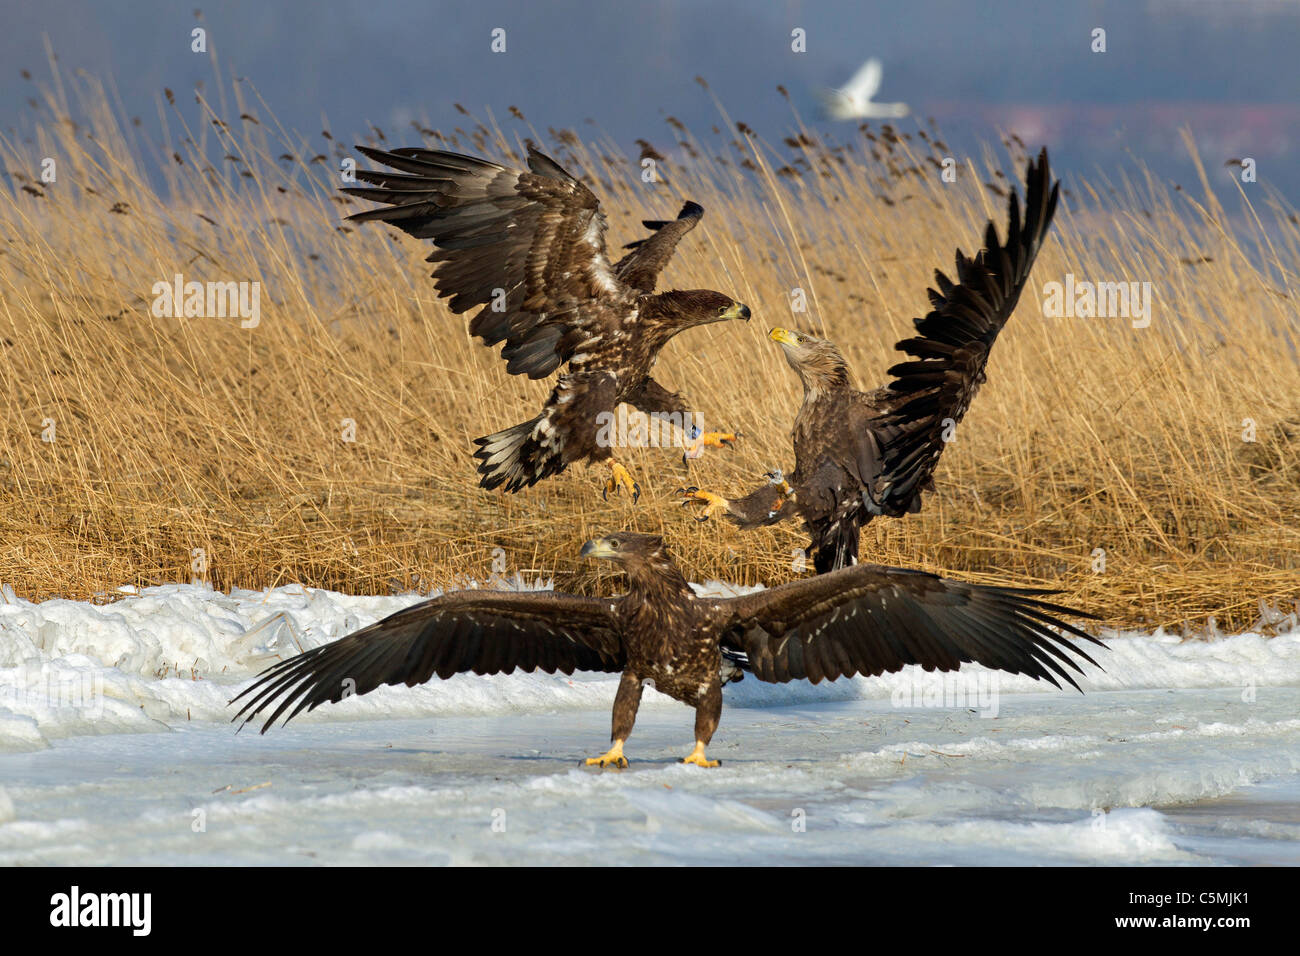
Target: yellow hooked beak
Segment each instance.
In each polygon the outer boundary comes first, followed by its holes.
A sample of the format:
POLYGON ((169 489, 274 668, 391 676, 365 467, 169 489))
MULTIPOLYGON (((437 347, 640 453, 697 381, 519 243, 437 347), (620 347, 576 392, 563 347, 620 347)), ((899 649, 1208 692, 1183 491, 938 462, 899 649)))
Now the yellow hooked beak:
POLYGON ((750 320, 752 313, 748 306, 740 303, 735 303, 722 314, 723 320, 732 320, 736 319, 743 320, 750 320))
POLYGON ((783 328, 772 328, 768 336, 771 340, 780 344, 795 347, 799 344, 798 340, 794 332, 783 328))
POLYGON ((602 558, 606 559, 614 557, 617 552, 608 542, 604 537, 587 541, 580 550, 580 556, 594 558, 602 558))

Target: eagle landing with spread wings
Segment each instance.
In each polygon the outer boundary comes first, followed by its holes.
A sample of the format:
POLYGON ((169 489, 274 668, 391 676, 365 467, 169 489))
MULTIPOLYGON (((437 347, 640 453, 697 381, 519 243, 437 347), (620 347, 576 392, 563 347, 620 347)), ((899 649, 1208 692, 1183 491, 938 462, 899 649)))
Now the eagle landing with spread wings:
POLYGON ((1104 647, 1103 642, 1053 615, 1090 616, 1043 600, 1050 592, 967 583, 923 572, 864 564, 731 598, 698 596, 689 585, 658 536, 625 532, 588 541, 583 556, 611 561, 628 576, 628 590, 619 597, 585 597, 557 592, 462 590, 416 604, 345 637, 274 664, 232 701, 247 700, 233 719, 246 723, 270 708, 262 733, 277 720, 386 685, 414 685, 462 673, 507 674, 517 671, 622 673, 613 705, 611 749, 587 765, 627 767, 623 747, 631 733, 645 684, 695 709, 695 746, 683 762, 716 767, 704 752, 721 719, 723 684, 749 673, 761 681, 775 683, 891 673, 913 663, 928 671, 954 671, 967 662, 1079 689, 1069 670, 1082 673, 1078 660, 1097 663, 1068 635, 1104 647))
MULTIPOLYGON (((540 413, 533 419, 475 440, 480 486, 514 492, 562 471, 575 461, 605 462, 612 470, 604 492, 627 490, 635 501, 641 492, 600 431, 621 402, 670 422, 685 423, 693 418, 683 399, 650 377, 660 349, 679 331, 715 322, 751 317, 748 307, 718 292, 703 290, 655 292, 656 280, 682 237, 699 223, 704 209, 688 201, 676 220, 645 222, 654 234, 634 244, 619 262, 611 262, 606 251, 606 218, 595 195, 550 158, 530 147, 527 171, 448 151, 412 147, 385 151, 359 146, 357 150, 390 170, 357 170, 356 177, 370 186, 347 188, 347 193, 385 205, 350 216, 350 221, 384 221, 418 238, 432 239, 435 287, 455 314, 479 307, 468 328, 490 346, 501 344, 508 371, 538 380, 566 366, 540 413)), ((735 441, 733 432, 708 432, 691 436, 690 453, 735 441)))
POLYGON ((956 284, 936 269, 936 289, 929 289, 932 311, 913 321, 918 334, 895 345, 912 358, 889 368, 890 384, 866 394, 851 387, 847 364, 835 344, 806 332, 776 328, 770 334, 803 384, 804 396, 792 430, 796 466, 788 481, 779 470, 769 473, 767 483, 743 498, 731 499, 692 487, 681 490, 684 505, 700 508, 699 521, 721 513, 746 529, 771 524, 798 515, 811 537, 808 553, 818 574, 844 567, 857 560, 861 527, 880 515, 899 517, 920 510, 922 492, 933 490, 932 475, 952 428, 961 421, 985 377, 985 368, 994 342, 1016 306, 1053 217, 1058 197, 1045 150, 1027 164, 1024 215, 1014 189, 1009 198, 1007 239, 1002 242, 992 221, 986 225, 983 249, 973 258, 956 251, 956 284))

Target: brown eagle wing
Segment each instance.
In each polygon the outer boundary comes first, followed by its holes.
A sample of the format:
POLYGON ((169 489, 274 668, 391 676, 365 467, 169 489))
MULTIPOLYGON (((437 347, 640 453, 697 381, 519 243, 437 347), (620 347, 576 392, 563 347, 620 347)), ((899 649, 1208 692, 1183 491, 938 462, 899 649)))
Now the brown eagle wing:
POLYGON ((405 609, 341 639, 273 664, 230 703, 249 697, 234 719, 247 723, 280 699, 262 728, 263 733, 291 706, 286 721, 325 702, 337 702, 345 695, 362 695, 384 684, 415 686, 436 676, 446 679, 457 673, 496 674, 517 670, 572 673, 576 670, 614 672, 623 670, 625 652, 610 611, 611 601, 557 593, 465 590, 450 593, 405 609))
POLYGON ((744 653, 755 676, 768 683, 807 679, 813 682, 858 674, 874 676, 917 663, 927 670, 953 671, 966 662, 1046 680, 1059 687, 1058 676, 1077 689, 1077 684, 1062 663, 1082 674, 1071 654, 1096 665, 1086 652, 1049 628, 1056 628, 1103 647, 1102 642, 1052 615, 1091 616, 1042 600, 1048 592, 970 584, 922 572, 872 565, 858 565, 716 603, 722 620, 722 648, 744 653))
POLYGON ((624 248, 632 250, 613 266, 615 275, 628 286, 646 294, 654 292, 659 274, 670 259, 679 241, 698 224, 703 215, 703 207, 692 201, 686 201, 677 218, 671 221, 644 220, 643 225, 654 232, 650 237, 627 244, 624 248))
POLYGON ((936 289, 928 290, 933 309, 923 318, 913 320, 919 335, 898 342, 896 348, 914 357, 889 369, 889 412, 875 423, 888 443, 876 492, 882 512, 896 517, 919 508, 919 494, 928 482, 945 444, 945 431, 963 417, 984 378, 984 370, 994 341, 1014 310, 1053 217, 1057 203, 1059 182, 1053 182, 1045 148, 1027 167, 1023 222, 1018 197, 1013 189, 1008 204, 1009 223, 1006 243, 1000 241, 993 222, 987 224, 983 249, 972 259, 956 251, 956 284, 936 269, 936 289))
POLYGON ((605 217, 594 194, 544 154, 530 149, 527 172, 449 151, 409 148, 387 151, 358 146, 360 153, 395 170, 357 170, 356 177, 372 186, 347 188, 344 192, 387 205, 350 216, 350 221, 385 221, 416 237, 431 239, 436 248, 427 261, 438 263, 433 273, 440 296, 448 298, 451 310, 458 314, 483 306, 470 322, 470 331, 490 346, 503 342, 508 371, 535 379, 547 376, 594 339, 613 330, 635 302, 637 292, 616 276, 605 249, 605 217))

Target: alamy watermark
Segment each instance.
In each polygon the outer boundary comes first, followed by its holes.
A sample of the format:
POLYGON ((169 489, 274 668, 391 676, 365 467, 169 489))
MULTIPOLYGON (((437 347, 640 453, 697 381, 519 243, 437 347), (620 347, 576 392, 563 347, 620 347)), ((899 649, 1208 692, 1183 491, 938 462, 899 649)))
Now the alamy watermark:
POLYGON ((1077 280, 1073 274, 1066 274, 1064 283, 1051 281, 1043 286, 1043 315, 1048 318, 1130 318, 1133 328, 1147 328, 1151 322, 1151 282, 1096 282, 1088 280, 1077 280))
POLYGON ((999 707, 999 675, 995 672, 969 674, 958 672, 942 673, 922 673, 902 678, 891 692, 891 705, 896 708, 951 709, 977 709, 984 718, 997 718, 999 707))
POLYGON ((184 281, 184 275, 177 273, 171 282, 161 280, 153 285, 151 291, 154 297, 150 313, 157 318, 241 318, 240 327, 247 329, 256 328, 260 322, 260 281, 184 281))
POLYGON ((73 709, 93 718, 102 717, 104 708, 104 683, 102 674, 88 674, 75 671, 62 671, 47 664, 39 668, 19 667, 14 670, 15 678, 0 687, 0 708, 23 712, 35 708, 73 709))
POLYGON ((601 447, 688 447, 701 430, 698 414, 690 412, 661 412, 647 413, 621 405, 614 412, 600 412, 596 417, 596 444, 601 447))
POLYGON ((55 893, 50 900, 51 910, 49 920, 51 926, 67 928, 86 927, 118 927, 131 929, 133 936, 149 936, 151 931, 152 894, 148 892, 95 893, 82 891, 78 885, 72 885, 68 893, 55 893))

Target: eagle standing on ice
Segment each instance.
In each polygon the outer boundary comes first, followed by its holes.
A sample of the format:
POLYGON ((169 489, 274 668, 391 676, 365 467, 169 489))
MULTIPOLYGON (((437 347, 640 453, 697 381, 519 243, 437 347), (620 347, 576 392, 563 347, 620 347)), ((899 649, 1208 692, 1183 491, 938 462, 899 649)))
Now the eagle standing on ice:
POLYGON ((717 767, 704 753, 721 717, 723 683, 750 672, 760 681, 776 683, 895 672, 912 663, 931 671, 954 671, 966 662, 1079 688, 1063 664, 1082 674, 1072 655, 1095 665, 1092 657, 1051 627, 1103 647, 1101 641, 1052 615, 1091 616, 1042 600, 1052 592, 971 584, 923 572, 865 564, 732 598, 697 597, 657 536, 625 532, 586 542, 581 555, 613 561, 628 577, 627 593, 615 598, 584 597, 556 592, 462 590, 417 604, 343 638, 274 664, 231 702, 250 698, 233 719, 247 723, 275 704, 262 732, 288 711, 285 721, 320 704, 370 692, 382 684, 411 686, 460 673, 495 674, 519 670, 571 674, 576 670, 622 673, 613 707, 611 749, 586 765, 627 767, 623 747, 632 731, 645 683, 695 709, 695 746, 683 763, 717 767))
POLYGON ((933 491, 932 475, 952 427, 960 422, 985 378, 984 372, 994 341, 1014 310, 1053 218, 1058 196, 1045 149, 1027 165, 1023 222, 1016 192, 1010 193, 1006 242, 1000 242, 994 223, 987 223, 983 248, 973 259, 956 250, 957 285, 936 269, 936 289, 928 290, 933 310, 914 322, 918 335, 897 343, 896 348, 914 358, 889 368, 893 382, 868 394, 851 387, 847 365, 836 345, 805 332, 776 328, 769 332, 804 385, 804 396, 792 432, 796 464, 788 482, 778 470, 767 475, 770 482, 743 498, 731 499, 692 487, 681 490, 683 504, 701 509, 700 521, 722 512, 745 529, 772 524, 798 514, 811 538, 808 552, 818 574, 848 566, 857 560, 860 528, 879 515, 898 517, 920 510, 922 491, 933 491))
MULTIPOLYGON (((457 315, 481 305, 469 329, 491 347, 503 342, 508 372, 541 379, 568 363, 539 415, 531 420, 475 440, 481 487, 515 492, 562 471, 574 461, 606 462, 612 471, 604 492, 627 490, 635 502, 641 490, 598 433, 621 402, 684 424, 689 412, 682 398, 650 378, 660 350, 679 331, 724 320, 750 318, 750 308, 720 293, 705 290, 654 292, 657 278, 681 238, 701 220, 703 207, 688 201, 675 221, 645 221, 654 234, 627 247, 632 250, 615 264, 606 255, 606 219, 594 194, 547 156, 530 147, 527 172, 453 152, 414 147, 386 151, 357 146, 362 154, 397 171, 356 171, 356 177, 372 186, 346 188, 348 193, 387 205, 348 217, 351 221, 385 221, 416 237, 433 240, 436 287, 457 315)), ((688 454, 735 441, 733 432, 708 432, 694 436, 688 454)))

